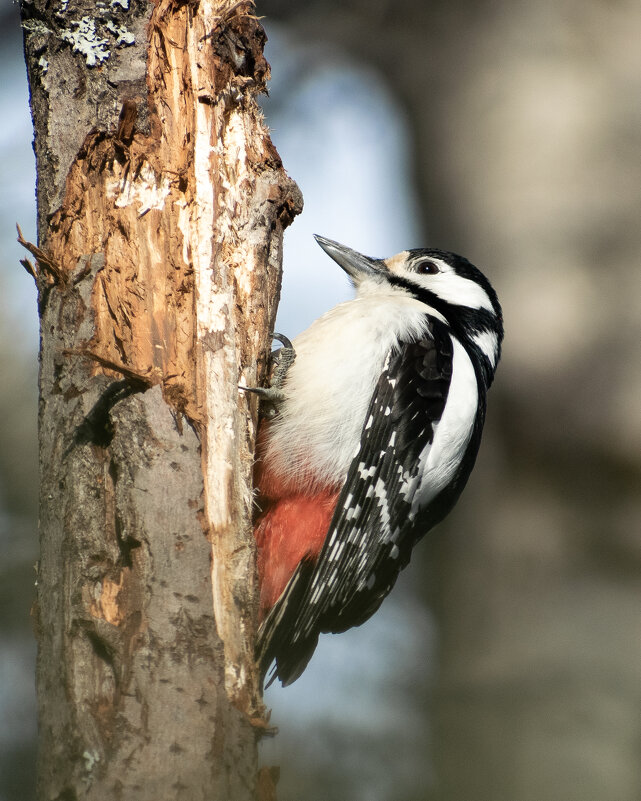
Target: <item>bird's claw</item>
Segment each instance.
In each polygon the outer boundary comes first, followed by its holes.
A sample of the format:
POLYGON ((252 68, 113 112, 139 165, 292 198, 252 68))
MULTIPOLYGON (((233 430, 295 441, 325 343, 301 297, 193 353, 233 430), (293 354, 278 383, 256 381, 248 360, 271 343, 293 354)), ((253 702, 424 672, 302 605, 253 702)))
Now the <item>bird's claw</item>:
POLYGON ((259 412, 261 417, 271 419, 277 414, 279 405, 284 401, 285 395, 282 389, 288 371, 295 359, 296 355, 292 342, 284 335, 275 332, 270 335, 284 346, 272 352, 270 356, 269 373, 269 387, 253 387, 241 386, 243 390, 258 395, 260 399, 260 407, 259 412))
MULTIPOLYGON (((269 376, 270 388, 280 390, 284 384, 287 372, 296 358, 296 354, 292 343, 288 338, 281 334, 274 332, 272 338, 278 340, 284 346, 271 353, 269 376)), ((282 397, 276 400, 282 400, 282 397)))
POLYGON ((292 351, 294 350, 292 342, 285 336, 274 331, 271 335, 271 339, 275 339, 280 342, 284 347, 284 348, 292 351))

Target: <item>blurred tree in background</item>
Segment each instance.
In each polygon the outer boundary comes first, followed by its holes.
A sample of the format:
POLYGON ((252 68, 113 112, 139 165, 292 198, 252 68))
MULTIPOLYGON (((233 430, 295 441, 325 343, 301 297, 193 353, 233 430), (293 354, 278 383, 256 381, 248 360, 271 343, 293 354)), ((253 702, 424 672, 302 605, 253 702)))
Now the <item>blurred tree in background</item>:
MULTIPOLYGON (((282 765, 280 801, 638 801, 641 794, 638 746, 641 736, 641 303, 640 244, 641 145, 639 111, 641 7, 632 1, 469 2, 265 0, 259 7, 268 30, 278 22, 278 47, 291 49, 286 81, 279 78, 274 51, 273 111, 265 107, 286 167, 299 178, 278 139, 288 105, 309 77, 337 64, 377 75, 397 104, 391 107, 409 137, 408 188, 420 225, 419 240, 398 247, 433 245, 463 253, 490 275, 506 310, 506 350, 490 400, 485 439, 475 473, 456 511, 416 552, 414 564, 380 614, 399 635, 383 635, 374 620, 354 638, 372 631, 395 653, 344 648, 352 673, 341 688, 327 675, 323 715, 298 718, 287 698, 296 698, 297 686, 273 695, 274 716, 282 731, 268 755, 282 765), (375 688, 359 728, 348 713, 350 692, 371 682, 375 688), (379 713, 391 697, 399 710, 398 734, 379 713), (428 607, 436 623, 436 652, 426 652, 428 607)), ((19 352, 11 323, 0 330, 3 377, 1 451, 2 540, 0 630, 16 665, 29 653, 28 613, 32 580, 35 482, 33 357, 19 352)), ((2 732, 2 799, 29 798, 29 728, 7 725, 2 732)), ((376 256, 356 207, 352 224, 360 239, 334 230, 320 231, 376 256)), ((362 141, 376 136, 379 126, 363 118, 362 141)), ((406 208, 407 197, 385 197, 389 208, 406 208)), ((385 173, 385 164, 370 164, 370 181, 385 173)), ((324 148, 312 138, 299 142, 298 149, 324 148)), ((19 679, 4 660, 2 680, 19 679)), ((332 117, 332 104, 317 107, 316 115, 332 117)), ((289 257, 303 270, 306 257, 297 251, 289 257)), ((314 662, 335 647, 323 642, 314 662)), ((301 184, 310 209, 314 190, 301 184)), ((21 269, 3 258, 3 273, 21 269)))

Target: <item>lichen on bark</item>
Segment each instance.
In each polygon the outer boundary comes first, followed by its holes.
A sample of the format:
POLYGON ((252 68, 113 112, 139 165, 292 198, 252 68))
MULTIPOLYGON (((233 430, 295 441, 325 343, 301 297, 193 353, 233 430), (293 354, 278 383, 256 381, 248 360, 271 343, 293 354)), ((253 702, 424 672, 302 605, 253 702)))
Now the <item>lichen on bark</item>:
POLYGON ((270 142, 256 99, 270 73, 262 53, 264 36, 251 2, 156 3, 110 4, 111 26, 94 27, 97 35, 118 25, 135 32, 135 42, 95 64, 64 35, 71 18, 83 20, 88 5, 71 1, 54 9, 38 0, 23 6, 38 168, 39 250, 32 248, 41 312, 40 434, 41 440, 41 555, 38 590, 40 755, 39 782, 41 798, 159 798, 169 786, 178 798, 251 799, 257 790, 256 742, 264 709, 252 652, 256 610, 251 475, 256 409, 237 386, 260 381, 278 296, 283 229, 300 209, 300 196, 270 142))

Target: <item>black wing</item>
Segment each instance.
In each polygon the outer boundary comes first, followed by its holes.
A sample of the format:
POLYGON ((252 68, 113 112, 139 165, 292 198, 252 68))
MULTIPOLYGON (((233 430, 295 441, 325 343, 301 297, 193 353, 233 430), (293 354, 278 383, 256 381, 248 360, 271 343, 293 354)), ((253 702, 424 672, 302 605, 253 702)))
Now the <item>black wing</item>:
POLYGON ((434 438, 434 424, 441 419, 447 398, 452 372, 453 348, 448 326, 430 317, 426 338, 416 342, 402 342, 399 349, 390 353, 371 400, 361 435, 359 450, 351 462, 323 548, 316 562, 305 560, 300 564, 282 595, 261 626, 258 641, 258 656, 264 674, 276 659, 275 673, 286 686, 300 676, 312 655, 321 632, 340 632, 362 623, 374 613, 393 586, 401 569, 408 564, 413 544, 427 529, 417 530, 410 514, 421 454, 434 438))

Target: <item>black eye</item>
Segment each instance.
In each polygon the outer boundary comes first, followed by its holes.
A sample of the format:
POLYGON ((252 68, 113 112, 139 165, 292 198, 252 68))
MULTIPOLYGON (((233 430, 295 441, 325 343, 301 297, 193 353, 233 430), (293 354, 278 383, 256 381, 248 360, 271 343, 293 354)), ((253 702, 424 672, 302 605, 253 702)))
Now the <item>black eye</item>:
POLYGON ((427 260, 419 262, 416 266, 416 272, 419 274, 426 274, 432 275, 436 274, 440 272, 439 268, 434 262, 427 260))

